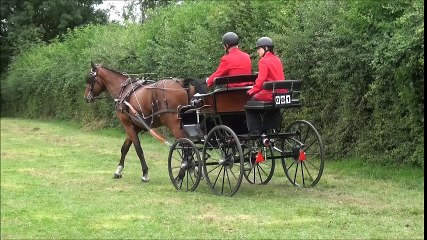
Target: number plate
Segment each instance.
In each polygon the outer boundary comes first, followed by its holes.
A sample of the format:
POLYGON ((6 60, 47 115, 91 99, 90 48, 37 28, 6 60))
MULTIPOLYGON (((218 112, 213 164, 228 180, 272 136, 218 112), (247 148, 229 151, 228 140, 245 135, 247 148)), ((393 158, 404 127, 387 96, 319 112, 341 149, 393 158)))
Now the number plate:
POLYGON ((291 94, 282 94, 280 95, 276 95, 275 98, 275 106, 278 107, 287 106, 292 104, 292 99, 291 94))

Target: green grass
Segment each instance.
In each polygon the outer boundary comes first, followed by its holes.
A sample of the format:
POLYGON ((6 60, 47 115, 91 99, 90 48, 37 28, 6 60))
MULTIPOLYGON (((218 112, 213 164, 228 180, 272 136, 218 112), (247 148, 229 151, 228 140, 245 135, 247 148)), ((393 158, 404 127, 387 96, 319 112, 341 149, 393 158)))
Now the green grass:
POLYGON ((167 170, 168 147, 161 144, 147 134, 142 135, 141 140, 150 171, 151 182, 145 183, 140 182, 141 166, 132 147, 129 153, 122 179, 111 179, 118 163, 124 135, 116 131, 86 131, 74 125, 63 122, 45 122, 32 120, 1 118, 1 239, 142 239, 349 239, 424 239, 424 174, 422 170, 396 166, 369 166, 361 159, 347 159, 339 161, 327 161, 322 179, 313 189, 300 189, 293 187, 285 178, 280 163, 276 165, 276 171, 271 182, 264 186, 250 185, 245 180, 237 193, 232 198, 213 195, 203 180, 195 192, 177 192, 170 182, 167 170))

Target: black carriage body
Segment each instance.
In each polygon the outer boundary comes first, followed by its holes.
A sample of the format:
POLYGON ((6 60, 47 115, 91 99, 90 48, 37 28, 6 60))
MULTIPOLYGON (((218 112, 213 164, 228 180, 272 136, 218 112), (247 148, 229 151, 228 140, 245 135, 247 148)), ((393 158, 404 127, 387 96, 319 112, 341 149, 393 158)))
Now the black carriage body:
POLYGON ((265 132, 272 129, 281 129, 282 120, 281 113, 280 109, 265 109, 261 110, 257 109, 246 109, 245 114, 247 126, 248 131, 252 133, 259 133, 265 132))
MULTIPOLYGON (((227 84, 252 81, 256 79, 256 74, 250 75, 229 76, 215 79, 215 84, 223 87, 206 94, 196 94, 190 105, 182 107, 179 112, 182 127, 187 139, 182 139, 172 147, 170 157, 175 152, 179 152, 178 157, 183 157, 177 163, 178 167, 168 167, 178 173, 170 170, 172 182, 177 189, 191 191, 195 189, 203 175, 212 191, 219 195, 233 196, 240 186, 243 176, 250 184, 267 184, 273 176, 276 160, 280 160, 287 178, 294 186, 312 187, 317 184, 323 172, 324 158, 324 146, 319 134, 312 124, 302 119, 289 124, 284 128, 283 120, 284 108, 300 107, 299 95, 301 87, 301 81, 295 80, 277 81, 264 83, 263 88, 273 92, 273 102, 252 101, 247 92, 251 87, 243 87, 229 88, 227 84), (196 153, 199 151, 202 157, 196 161, 188 161, 187 153, 196 153), (187 185, 182 187, 183 175, 188 176, 191 181, 186 181, 187 185), (287 93, 283 93, 277 89, 287 89, 287 93)), ((174 158, 169 157, 168 163, 174 158)))

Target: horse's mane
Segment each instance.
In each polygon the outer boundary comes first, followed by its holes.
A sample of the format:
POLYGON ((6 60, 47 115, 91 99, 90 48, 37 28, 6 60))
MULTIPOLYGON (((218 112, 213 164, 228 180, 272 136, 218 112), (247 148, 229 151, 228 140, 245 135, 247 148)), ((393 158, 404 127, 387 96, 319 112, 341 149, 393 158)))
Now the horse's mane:
POLYGON ((103 66, 100 66, 108 70, 121 75, 125 75, 123 73, 113 69, 103 66))

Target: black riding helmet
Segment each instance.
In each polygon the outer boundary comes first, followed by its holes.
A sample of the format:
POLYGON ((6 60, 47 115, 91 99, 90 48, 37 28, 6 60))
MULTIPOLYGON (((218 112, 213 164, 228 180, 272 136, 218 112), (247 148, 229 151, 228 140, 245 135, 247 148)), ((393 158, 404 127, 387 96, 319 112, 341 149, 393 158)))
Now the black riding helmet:
POLYGON ((224 35, 222 39, 222 42, 225 46, 225 44, 233 46, 238 44, 239 42, 239 38, 237 34, 233 32, 228 32, 225 34, 224 35))
POLYGON ((239 44, 239 38, 237 34, 233 32, 227 32, 227 33, 223 35, 222 41, 223 45, 225 45, 227 49, 226 50, 227 52, 230 47, 235 46, 239 44))
POLYGON ((274 46, 274 44, 271 38, 267 37, 262 37, 257 40, 255 49, 260 48, 258 47, 263 47, 265 50, 265 47, 268 47, 269 50, 272 50, 274 46))
POLYGON ((274 44, 271 38, 267 37, 262 37, 257 40, 255 49, 262 48, 264 49, 264 55, 263 53, 262 57, 267 53, 265 52, 269 51, 273 53, 274 44))

